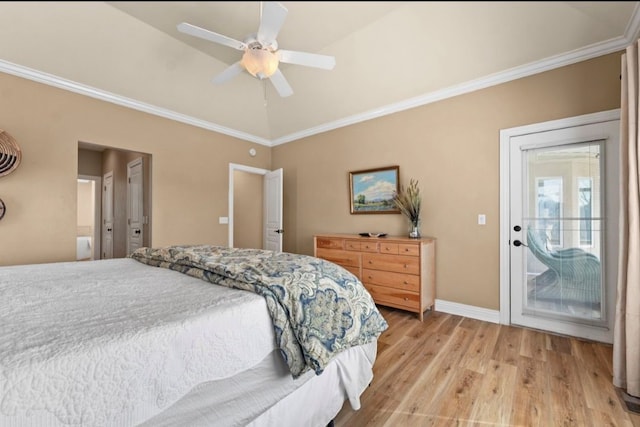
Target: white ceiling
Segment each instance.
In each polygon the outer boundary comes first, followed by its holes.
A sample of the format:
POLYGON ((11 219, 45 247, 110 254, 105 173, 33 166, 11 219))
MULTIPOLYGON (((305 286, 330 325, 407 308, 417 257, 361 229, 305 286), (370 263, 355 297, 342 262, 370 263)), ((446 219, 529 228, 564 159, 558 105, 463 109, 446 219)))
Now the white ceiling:
POLYGON ((0 71, 6 72, 251 141, 271 146, 328 130, 624 49, 638 37, 640 26, 638 2, 281 2, 289 11, 277 39, 280 48, 335 56, 336 69, 329 71, 288 64, 279 66, 295 93, 290 97, 280 98, 268 81, 261 81, 244 73, 221 85, 211 83, 212 78, 242 57, 239 51, 178 32, 175 26, 184 21, 239 40, 258 30, 261 2, 0 2, 0 71))

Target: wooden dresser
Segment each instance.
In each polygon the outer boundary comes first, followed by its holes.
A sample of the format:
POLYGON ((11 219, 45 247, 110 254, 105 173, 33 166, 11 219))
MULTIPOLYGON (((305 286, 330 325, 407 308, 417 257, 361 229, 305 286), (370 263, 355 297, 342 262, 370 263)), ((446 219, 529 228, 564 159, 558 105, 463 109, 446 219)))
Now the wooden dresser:
POLYGON ((428 237, 417 239, 390 236, 384 237, 362 237, 358 235, 340 234, 324 234, 314 236, 314 256, 336 263, 353 273, 361 280, 372 296, 376 304, 398 308, 417 313, 422 322, 424 311, 433 307, 435 299, 435 239, 428 237))

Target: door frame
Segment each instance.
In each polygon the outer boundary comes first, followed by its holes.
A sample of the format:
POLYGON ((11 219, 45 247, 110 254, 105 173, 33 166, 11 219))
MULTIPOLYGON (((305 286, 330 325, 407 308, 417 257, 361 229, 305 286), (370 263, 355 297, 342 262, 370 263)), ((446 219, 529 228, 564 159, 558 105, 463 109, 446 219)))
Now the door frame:
POLYGON ((511 325, 511 296, 510 251, 511 247, 510 242, 510 190, 509 186, 510 178, 510 139, 514 137, 535 133, 609 121, 620 119, 620 109, 606 111, 539 123, 500 130, 500 233, 499 237, 500 247, 500 312, 499 319, 501 324, 511 325))

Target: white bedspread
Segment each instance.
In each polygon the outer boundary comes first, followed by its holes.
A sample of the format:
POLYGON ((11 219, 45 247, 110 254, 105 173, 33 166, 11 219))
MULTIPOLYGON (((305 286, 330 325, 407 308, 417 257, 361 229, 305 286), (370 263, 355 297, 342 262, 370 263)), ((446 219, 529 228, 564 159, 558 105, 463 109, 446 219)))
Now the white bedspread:
POLYGON ((87 426, 131 426, 145 421, 171 405, 200 383, 228 377, 256 365, 276 348, 274 333, 264 298, 249 292, 220 287, 172 270, 150 267, 130 259, 111 260, 0 267, 0 426, 36 426, 78 425, 87 426))

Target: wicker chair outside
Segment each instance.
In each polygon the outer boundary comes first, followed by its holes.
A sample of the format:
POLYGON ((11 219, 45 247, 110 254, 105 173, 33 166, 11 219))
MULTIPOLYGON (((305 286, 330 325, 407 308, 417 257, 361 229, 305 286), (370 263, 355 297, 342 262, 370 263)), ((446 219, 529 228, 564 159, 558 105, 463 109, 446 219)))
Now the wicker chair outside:
POLYGON ((586 303, 601 303, 601 264, 598 257, 579 248, 570 248, 558 250, 549 250, 546 243, 547 239, 546 233, 542 230, 533 230, 530 226, 527 233, 527 244, 529 249, 535 257, 549 268, 536 278, 535 297, 542 299, 551 299, 563 301, 570 300, 586 303))

